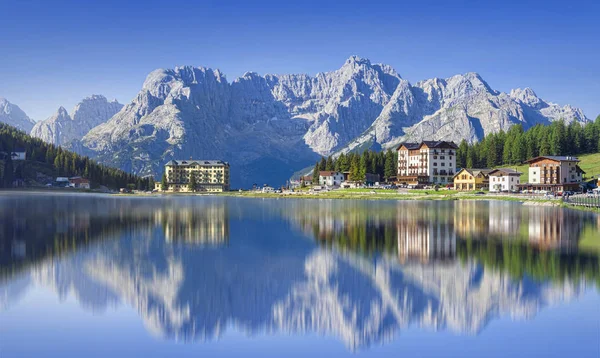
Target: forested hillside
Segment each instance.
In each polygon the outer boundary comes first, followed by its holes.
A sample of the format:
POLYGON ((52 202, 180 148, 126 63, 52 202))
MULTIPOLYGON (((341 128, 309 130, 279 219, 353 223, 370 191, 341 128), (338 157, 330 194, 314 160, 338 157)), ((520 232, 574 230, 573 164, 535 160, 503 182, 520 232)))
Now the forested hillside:
POLYGON ((62 176, 66 177, 81 176, 90 180, 93 188, 102 185, 112 189, 117 189, 123 187, 134 187, 141 190, 151 189, 152 185, 150 178, 142 178, 105 165, 99 164, 88 158, 44 142, 6 124, 0 123, 0 187, 11 187, 15 179, 21 179, 34 182, 40 177, 49 177, 62 176), (27 161, 12 161, 10 153, 15 150, 25 150, 27 161))
POLYGON ((593 122, 589 122, 584 125, 574 121, 567 125, 562 120, 556 121, 547 126, 537 125, 524 132, 522 125, 512 126, 507 132, 501 131, 487 136, 480 142, 470 144, 465 141, 461 142, 457 151, 457 168, 492 168, 498 166, 510 164, 518 164, 536 156, 553 155, 580 155, 600 152, 600 116, 593 122))

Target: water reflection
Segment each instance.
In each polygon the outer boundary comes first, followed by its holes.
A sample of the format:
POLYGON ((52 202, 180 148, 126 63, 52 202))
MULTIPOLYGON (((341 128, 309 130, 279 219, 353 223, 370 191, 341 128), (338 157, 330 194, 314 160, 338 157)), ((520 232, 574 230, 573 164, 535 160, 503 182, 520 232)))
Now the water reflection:
POLYGON ((148 330, 161 337, 184 341, 200 341, 217 338, 229 327, 250 334, 284 332, 292 334, 311 333, 337 337, 351 349, 367 347, 371 344, 396 339, 399 331, 415 325, 436 330, 448 329, 460 333, 478 333, 495 317, 531 318, 547 304, 572 300, 598 281, 598 256, 578 248, 586 227, 599 228, 595 214, 553 208, 527 207, 505 202, 374 202, 362 201, 262 200, 215 198, 126 199, 121 197, 39 196, 8 196, 0 199, 0 269, 0 310, 8 310, 32 287, 48 287, 63 298, 73 295, 82 306, 96 313, 124 303, 136 309, 148 330))

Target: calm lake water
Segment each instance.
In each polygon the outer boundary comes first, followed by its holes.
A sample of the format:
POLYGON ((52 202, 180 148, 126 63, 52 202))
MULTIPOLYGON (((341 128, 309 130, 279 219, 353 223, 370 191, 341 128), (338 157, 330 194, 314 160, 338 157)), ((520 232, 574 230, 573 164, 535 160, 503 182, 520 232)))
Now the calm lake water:
POLYGON ((592 213, 495 201, 370 201, 201 197, 127 197, 0 193, 0 357, 171 357, 175 356, 234 357, 342 357, 346 356, 409 357, 600 357, 600 217, 592 213))

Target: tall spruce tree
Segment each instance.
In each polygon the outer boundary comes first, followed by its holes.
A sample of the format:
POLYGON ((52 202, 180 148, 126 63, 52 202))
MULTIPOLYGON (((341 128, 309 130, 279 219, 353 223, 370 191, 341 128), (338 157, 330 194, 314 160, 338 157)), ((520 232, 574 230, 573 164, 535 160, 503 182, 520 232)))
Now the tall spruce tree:
POLYGON ((194 173, 190 173, 190 179, 188 185, 189 190, 192 191, 196 191, 197 185, 196 176, 194 173))
POLYGON ((327 166, 326 159, 323 157, 322 156, 318 166, 320 172, 321 171, 325 171, 327 166))
POLYGON ((329 171, 333 171, 335 170, 334 161, 333 163, 333 158, 330 156, 328 156, 326 160, 326 162, 325 169, 323 170, 329 171))
POLYGON ((397 175, 397 171, 396 168, 397 164, 394 160, 394 154, 389 148, 388 150, 385 154, 385 161, 384 176, 386 181, 390 181, 389 180, 397 175))
POLYGON ((167 180, 166 173, 163 173, 161 180, 161 190, 164 191, 168 190, 168 185, 167 180))
POLYGON ((312 183, 315 184, 319 184, 319 180, 320 164, 319 162, 316 162, 315 166, 313 170, 312 177, 312 183))

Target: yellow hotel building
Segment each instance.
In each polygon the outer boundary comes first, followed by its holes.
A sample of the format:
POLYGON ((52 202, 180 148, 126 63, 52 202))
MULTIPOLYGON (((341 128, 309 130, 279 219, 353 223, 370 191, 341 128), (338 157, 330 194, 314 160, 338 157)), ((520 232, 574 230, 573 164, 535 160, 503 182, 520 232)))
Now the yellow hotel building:
MULTIPOLYGON (((230 166, 227 162, 216 160, 191 160, 171 160, 165 166, 165 173, 168 186, 167 192, 191 192, 189 184, 193 175, 196 183, 196 191, 205 192, 221 192, 230 190, 230 166)), ((162 191, 162 186, 160 181, 155 183, 155 190, 162 191)))
POLYGON ((464 168, 459 171, 454 177, 454 189, 463 191, 468 190, 478 190, 487 189, 489 185, 489 173, 493 170, 489 169, 470 169, 464 168))

